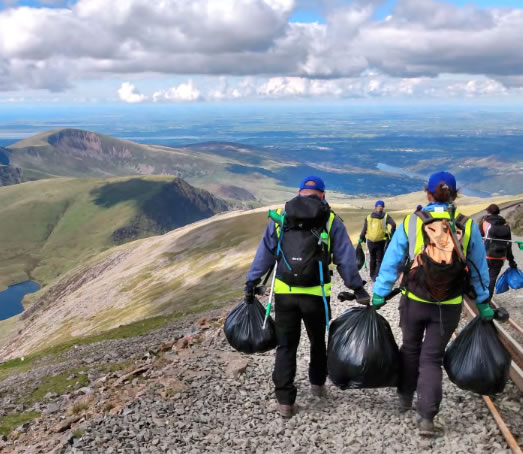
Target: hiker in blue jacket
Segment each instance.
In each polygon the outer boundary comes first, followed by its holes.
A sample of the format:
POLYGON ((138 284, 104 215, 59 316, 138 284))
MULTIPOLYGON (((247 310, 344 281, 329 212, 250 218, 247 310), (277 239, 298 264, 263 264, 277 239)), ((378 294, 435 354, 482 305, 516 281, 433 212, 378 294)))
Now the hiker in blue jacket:
POLYGON ((301 320, 304 322, 311 345, 310 350, 309 378, 312 394, 321 398, 325 393, 324 385, 327 375, 327 358, 325 336, 327 320, 330 315, 330 299, 331 285, 328 264, 332 260, 346 286, 353 289, 357 300, 363 304, 370 304, 370 297, 363 287, 363 282, 358 272, 355 251, 342 220, 332 212, 325 199, 325 185, 322 179, 316 176, 308 176, 301 183, 297 196, 285 204, 285 221, 283 229, 272 220, 268 222, 246 280, 246 301, 254 298, 255 289, 263 276, 274 267, 276 260, 279 259, 274 288, 275 298, 275 327, 278 346, 273 374, 273 382, 281 416, 287 418, 293 416, 297 390, 294 381, 296 370, 296 358, 301 332, 301 320), (312 235, 311 227, 323 230, 328 240, 328 255, 322 263, 324 286, 320 285, 320 272, 316 261, 310 268, 304 264, 318 245, 318 238, 312 235), (278 240, 281 234, 282 238, 281 246, 287 258, 277 257, 278 240), (298 269, 302 269, 301 281, 293 281, 298 269), (286 273, 285 263, 291 263, 291 271, 286 273))
POLYGON ((400 349, 401 368, 398 392, 400 412, 412 409, 413 395, 417 392, 416 408, 419 416, 418 421, 420 434, 429 436, 437 433, 440 429, 434 426, 433 419, 438 412, 442 398, 442 365, 445 348, 458 324, 462 308, 463 294, 472 294, 475 298, 481 317, 486 320, 492 320, 494 313, 489 304, 489 275, 485 251, 478 226, 470 219, 456 212, 453 203, 457 196, 456 179, 449 172, 437 172, 430 177, 426 190, 429 203, 420 211, 406 217, 403 223, 397 230, 387 250, 378 276, 373 288, 372 306, 379 308, 385 303, 384 299, 391 291, 399 276, 403 273, 402 283, 403 293, 399 306, 403 343, 400 349), (456 238, 466 262, 459 259, 457 248, 449 233, 454 218, 456 225, 456 238), (470 285, 465 285, 467 269, 470 285))

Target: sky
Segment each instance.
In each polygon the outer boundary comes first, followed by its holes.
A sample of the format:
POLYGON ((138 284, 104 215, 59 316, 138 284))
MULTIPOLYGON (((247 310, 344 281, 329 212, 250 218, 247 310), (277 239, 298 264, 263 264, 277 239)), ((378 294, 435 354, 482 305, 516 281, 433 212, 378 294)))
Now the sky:
POLYGON ((520 104, 523 100, 523 6, 522 0, 142 0, 0 0, 0 105, 67 104, 77 105, 106 104, 187 104, 204 103, 291 102, 392 103, 399 102, 520 104))

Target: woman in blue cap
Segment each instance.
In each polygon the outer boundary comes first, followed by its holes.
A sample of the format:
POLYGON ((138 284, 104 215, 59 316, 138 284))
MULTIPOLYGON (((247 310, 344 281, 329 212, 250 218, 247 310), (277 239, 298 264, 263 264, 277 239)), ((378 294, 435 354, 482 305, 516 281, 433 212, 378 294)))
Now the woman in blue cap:
POLYGON ((458 193, 454 176, 447 172, 438 172, 431 176, 426 187, 428 203, 422 210, 406 217, 394 236, 384 258, 379 275, 373 288, 373 306, 379 309, 384 303, 384 298, 390 293, 395 282, 402 272, 402 296, 399 308, 403 342, 400 349, 401 369, 398 391, 400 412, 412 409, 414 391, 417 395, 416 408, 419 416, 418 422, 421 435, 435 435, 440 429, 434 426, 433 420, 438 412, 442 398, 442 362, 446 346, 460 319, 463 295, 468 294, 476 300, 481 317, 486 320, 491 320, 494 314, 489 304, 489 276, 485 252, 478 226, 470 219, 457 212, 453 203, 458 193))

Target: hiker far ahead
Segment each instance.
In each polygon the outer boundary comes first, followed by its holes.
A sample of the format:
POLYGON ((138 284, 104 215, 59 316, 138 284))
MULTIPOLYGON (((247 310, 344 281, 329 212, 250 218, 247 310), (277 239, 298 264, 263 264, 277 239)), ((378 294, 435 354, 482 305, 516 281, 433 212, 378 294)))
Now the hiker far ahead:
POLYGON ((375 210, 366 217, 359 239, 359 243, 366 242, 370 257, 370 276, 373 282, 376 280, 384 255, 386 249, 396 229, 396 224, 392 217, 385 212, 385 203, 379 199, 375 204, 375 210))

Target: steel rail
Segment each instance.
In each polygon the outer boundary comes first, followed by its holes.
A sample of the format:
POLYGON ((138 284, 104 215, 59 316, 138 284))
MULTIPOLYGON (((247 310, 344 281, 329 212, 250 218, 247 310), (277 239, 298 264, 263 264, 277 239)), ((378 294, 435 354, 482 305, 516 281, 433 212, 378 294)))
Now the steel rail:
MULTIPOLYGON (((489 410, 511 450, 515 454, 523 454, 523 452, 517 441, 503 419, 501 415, 490 397, 483 395, 482 398, 489 410)), ((510 377, 519 389, 522 390, 523 382, 523 372, 519 367, 514 358, 511 363, 510 377), (519 378, 519 386, 517 381, 519 378)), ((473 303, 468 298, 464 298, 464 306, 469 317, 474 318, 477 314, 477 309, 473 310, 471 306, 473 303)), ((498 322, 494 321, 497 329, 502 333, 507 333, 504 329, 500 327, 498 322)), ((521 346, 511 338, 519 349, 521 353, 521 346)), ((502 338, 499 339, 506 345, 502 338)))

